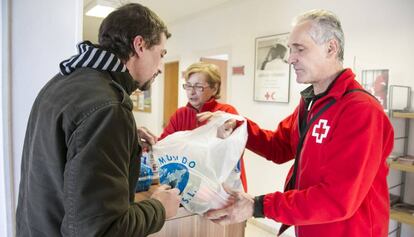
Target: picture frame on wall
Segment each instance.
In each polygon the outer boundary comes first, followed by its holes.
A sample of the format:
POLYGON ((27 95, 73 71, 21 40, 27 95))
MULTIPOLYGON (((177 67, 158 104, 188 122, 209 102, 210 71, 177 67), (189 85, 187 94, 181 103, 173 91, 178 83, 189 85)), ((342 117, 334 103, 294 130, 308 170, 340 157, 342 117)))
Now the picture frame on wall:
POLYGON ((287 44, 289 33, 282 33, 284 34, 279 34, 255 38, 255 63, 254 86, 254 101, 270 102, 289 103, 289 94, 291 68, 288 62, 288 49, 287 44))
POLYGON ((133 111, 146 112, 150 113, 151 111, 151 89, 150 89, 146 91, 141 91, 137 89, 137 90, 132 93, 130 97, 132 101, 133 105, 133 111))
POLYGON ((389 74, 389 70, 387 69, 373 69, 375 70, 369 69, 371 70, 362 70, 361 77, 361 83, 364 89, 371 93, 374 97, 376 97, 385 110, 387 110, 388 98, 388 88, 389 74))

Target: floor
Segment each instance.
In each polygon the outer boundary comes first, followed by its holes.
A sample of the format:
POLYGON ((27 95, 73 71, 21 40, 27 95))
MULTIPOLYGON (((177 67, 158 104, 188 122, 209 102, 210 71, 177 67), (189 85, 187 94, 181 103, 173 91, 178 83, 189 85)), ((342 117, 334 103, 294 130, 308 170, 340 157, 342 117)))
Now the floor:
POLYGON ((261 228, 249 222, 248 221, 246 226, 245 233, 245 237, 275 237, 276 235, 264 230, 261 228))
MULTIPOLYGON (((245 230, 245 236, 243 237, 276 237, 278 229, 273 228, 265 225, 253 219, 249 219, 247 222, 245 230)), ((294 231, 291 227, 280 236, 283 237, 290 237, 295 236, 294 231)))

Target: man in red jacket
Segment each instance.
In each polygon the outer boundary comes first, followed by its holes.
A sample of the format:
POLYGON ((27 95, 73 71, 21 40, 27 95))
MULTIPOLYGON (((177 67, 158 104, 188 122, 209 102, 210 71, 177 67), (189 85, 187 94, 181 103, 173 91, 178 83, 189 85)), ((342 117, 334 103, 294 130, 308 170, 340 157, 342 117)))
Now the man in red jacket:
MULTIPOLYGON (((283 224, 279 234, 291 225, 295 226, 296 236, 305 237, 317 236, 322 237, 340 236, 345 237, 386 237, 388 230, 389 206, 389 197, 386 178, 389 170, 385 160, 393 148, 393 129, 381 106, 375 98, 365 92, 355 80, 355 76, 350 69, 343 69, 344 38, 340 21, 333 13, 323 10, 314 10, 299 16, 289 38, 288 45, 290 49, 289 63, 293 65, 299 83, 312 84, 308 88, 301 92, 302 98, 296 110, 281 122, 275 131, 264 130, 248 119, 248 137, 247 148, 279 165, 295 158, 295 162, 288 175, 284 192, 276 192, 254 197, 242 192, 229 191, 235 200, 225 209, 209 211, 206 216, 218 223, 224 224, 240 222, 252 217, 267 217, 283 224)), ((227 129, 233 129, 232 123, 226 123, 227 129)))

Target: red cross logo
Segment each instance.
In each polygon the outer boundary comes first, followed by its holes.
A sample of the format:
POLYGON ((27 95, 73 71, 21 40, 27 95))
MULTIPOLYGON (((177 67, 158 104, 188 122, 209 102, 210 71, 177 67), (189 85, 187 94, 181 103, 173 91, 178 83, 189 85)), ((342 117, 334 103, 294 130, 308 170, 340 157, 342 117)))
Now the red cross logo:
POLYGON ((313 127, 312 136, 314 136, 316 139, 316 143, 317 143, 321 144, 323 139, 326 138, 330 128, 327 124, 328 121, 324 119, 320 119, 318 123, 318 124, 313 127))
POLYGON ((265 92, 267 93, 264 95, 267 101, 268 100, 269 100, 270 95, 269 92, 265 92))

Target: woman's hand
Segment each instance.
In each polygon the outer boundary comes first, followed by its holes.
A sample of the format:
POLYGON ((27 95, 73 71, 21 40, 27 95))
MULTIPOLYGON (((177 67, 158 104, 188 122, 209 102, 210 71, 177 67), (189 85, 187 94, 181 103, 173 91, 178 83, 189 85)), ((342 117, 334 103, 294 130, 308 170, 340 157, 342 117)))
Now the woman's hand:
MULTIPOLYGON (((237 121, 234 119, 229 119, 222 125, 217 129, 217 137, 224 139, 230 136, 236 127, 237 125, 237 121)), ((198 122, 200 122, 201 123, 211 119, 214 115, 215 116, 219 115, 225 112, 220 111, 212 112, 207 111, 207 112, 200 113, 196 115, 197 117, 198 122)))
POLYGON ((217 137, 224 139, 230 136, 234 130, 237 124, 235 119, 228 119, 224 124, 219 127, 218 126, 217 133, 217 137))

